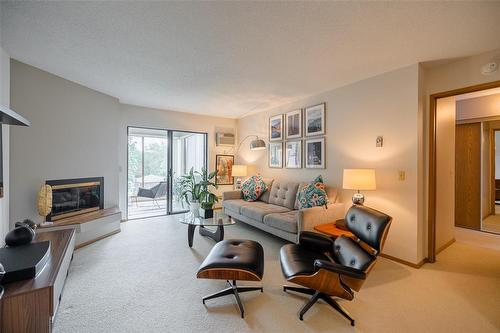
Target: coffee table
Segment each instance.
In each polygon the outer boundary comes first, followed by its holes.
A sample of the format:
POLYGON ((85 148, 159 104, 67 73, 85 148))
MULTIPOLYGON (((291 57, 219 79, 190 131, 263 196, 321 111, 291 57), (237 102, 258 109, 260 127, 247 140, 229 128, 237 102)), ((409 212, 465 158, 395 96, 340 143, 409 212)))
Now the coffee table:
POLYGON ((189 212, 180 217, 179 222, 188 225, 188 243, 189 247, 192 247, 193 243, 194 232, 197 226, 199 229, 199 234, 210 238, 218 242, 224 239, 224 226, 231 225, 236 223, 232 218, 224 214, 222 210, 215 210, 213 218, 208 218, 206 219, 199 216, 199 214, 189 212), (206 228, 208 226, 215 226, 217 230, 213 231, 206 228))

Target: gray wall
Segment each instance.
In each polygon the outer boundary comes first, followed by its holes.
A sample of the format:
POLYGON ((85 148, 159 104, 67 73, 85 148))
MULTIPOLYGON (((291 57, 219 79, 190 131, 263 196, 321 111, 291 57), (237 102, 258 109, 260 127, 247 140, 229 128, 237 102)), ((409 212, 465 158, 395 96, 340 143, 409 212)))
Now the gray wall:
MULTIPOLYGON (((9 200, 10 196, 9 173, 9 157, 10 127, 6 125, 0 125, 2 128, 2 140, 3 164, 4 197, 0 199, 0 246, 4 245, 4 236, 9 229, 9 200)), ((8 54, 3 49, 1 46, 1 30, 0 32, 0 104, 7 106, 9 106, 10 76, 10 63, 8 54)))
MULTIPOLYGON (((105 207, 120 206, 125 217, 126 210, 127 126, 138 126, 167 129, 196 131, 208 133, 209 167, 212 171, 215 166, 215 153, 232 153, 231 149, 215 147, 215 131, 234 131, 237 120, 146 108, 123 104, 116 99, 20 62, 12 60, 11 95, 13 109, 27 117, 32 123, 31 128, 16 128, 12 130, 12 140, 10 164, 14 170, 11 174, 12 190, 13 198, 10 205, 11 211, 11 223, 27 217, 39 219, 36 209, 36 198, 39 187, 48 179, 73 178, 99 176, 105 176, 105 207)), ((220 190, 232 189, 232 186, 223 186, 220 190)))
POLYGON ((39 219, 36 209, 36 198, 39 187, 48 179, 77 178, 82 177, 105 176, 105 207, 118 205, 118 137, 119 115, 117 99, 111 97, 14 60, 11 60, 11 102, 12 108, 30 120, 32 124, 31 128, 19 127, 11 127, 11 184, 10 219, 11 223, 24 218, 39 219))

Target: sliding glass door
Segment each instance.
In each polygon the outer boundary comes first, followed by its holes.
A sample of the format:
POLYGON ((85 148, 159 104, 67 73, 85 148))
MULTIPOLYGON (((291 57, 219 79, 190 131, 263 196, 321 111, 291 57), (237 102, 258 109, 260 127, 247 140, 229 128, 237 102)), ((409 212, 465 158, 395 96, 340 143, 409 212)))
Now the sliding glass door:
POLYGON ((178 131, 172 131, 172 174, 173 178, 172 205, 172 212, 179 212, 184 211, 189 208, 181 202, 180 198, 179 177, 189 172, 192 167, 196 171, 201 171, 202 168, 206 167, 206 153, 207 149, 206 144, 206 134, 178 131))
POLYGON ((128 198, 127 211, 129 219, 145 218, 183 212, 189 208, 180 201, 178 182, 179 177, 187 173, 193 167, 195 171, 207 166, 207 134, 190 132, 133 127, 128 127, 128 198))

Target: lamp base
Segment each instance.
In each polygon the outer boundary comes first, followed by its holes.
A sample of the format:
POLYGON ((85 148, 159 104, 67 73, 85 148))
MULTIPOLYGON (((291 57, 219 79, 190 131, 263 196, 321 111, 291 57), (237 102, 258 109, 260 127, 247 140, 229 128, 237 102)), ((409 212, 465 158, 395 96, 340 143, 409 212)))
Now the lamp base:
POLYGON ((365 198, 363 194, 359 193, 355 193, 352 198, 352 200, 353 204, 358 205, 362 205, 364 204, 365 198))
POLYGON ((243 178, 239 177, 235 179, 237 180, 236 181, 234 187, 235 190, 241 190, 242 186, 241 187, 242 183, 242 179, 243 178))

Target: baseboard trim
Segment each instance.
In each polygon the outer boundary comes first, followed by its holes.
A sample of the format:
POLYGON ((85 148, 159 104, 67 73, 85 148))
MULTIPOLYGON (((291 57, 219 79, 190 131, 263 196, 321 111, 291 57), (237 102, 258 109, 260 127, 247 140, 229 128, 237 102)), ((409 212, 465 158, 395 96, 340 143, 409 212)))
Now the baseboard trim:
POLYGON ((427 258, 426 258, 422 260, 418 263, 416 264, 402 259, 398 258, 382 253, 381 252, 380 256, 393 261, 409 266, 417 269, 421 267, 427 262, 427 258))
POLYGON ((121 230, 117 230, 113 231, 104 235, 100 236, 96 238, 82 243, 75 246, 75 250, 79 249, 86 246, 103 239, 105 238, 121 232, 121 230))
POLYGON ((438 254, 454 243, 456 241, 454 237, 453 239, 452 239, 436 250, 436 255, 438 254))

